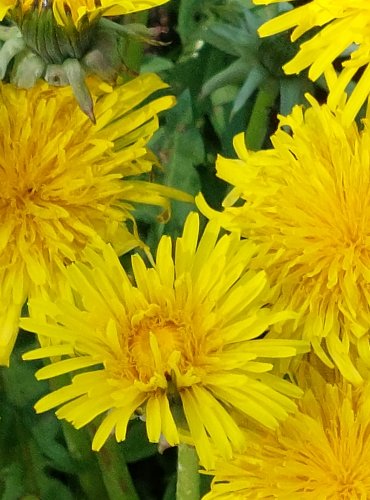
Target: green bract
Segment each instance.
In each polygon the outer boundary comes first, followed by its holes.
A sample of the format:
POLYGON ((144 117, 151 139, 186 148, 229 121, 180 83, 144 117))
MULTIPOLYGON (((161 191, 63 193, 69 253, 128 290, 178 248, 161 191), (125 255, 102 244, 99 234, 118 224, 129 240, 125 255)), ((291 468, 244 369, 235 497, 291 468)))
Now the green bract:
POLYGON ((16 8, 11 12, 10 21, 7 26, 0 26, 0 79, 9 78, 11 82, 21 88, 32 88, 39 78, 43 78, 50 84, 56 86, 71 85, 75 96, 82 110, 94 123, 93 103, 88 87, 85 82, 86 76, 92 74, 110 83, 114 83, 119 73, 126 68, 124 61, 124 42, 131 38, 149 41, 151 36, 150 30, 143 25, 137 24, 122 25, 101 17, 96 17, 91 23, 85 15, 78 27, 72 22, 63 26, 57 23, 51 5, 39 9, 35 8, 22 14, 21 9, 16 8))

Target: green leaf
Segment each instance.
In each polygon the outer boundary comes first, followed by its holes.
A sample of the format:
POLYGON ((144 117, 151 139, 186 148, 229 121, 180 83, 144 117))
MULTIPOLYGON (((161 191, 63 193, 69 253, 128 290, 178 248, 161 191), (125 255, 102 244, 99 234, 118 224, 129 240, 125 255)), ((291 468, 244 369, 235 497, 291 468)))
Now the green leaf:
POLYGON ((308 92, 313 93, 313 85, 308 83, 304 79, 295 77, 289 77, 281 79, 280 84, 280 113, 283 115, 288 115, 291 111, 294 105, 307 104, 305 97, 305 93, 308 92))
POLYGON ((180 36, 182 42, 185 47, 189 41, 193 39, 194 33, 198 29, 198 24, 195 19, 195 16, 199 9, 199 0, 182 0, 180 4, 178 15, 178 21, 177 30, 180 36))
MULTIPOLYGON (((205 160, 205 151, 202 137, 195 123, 192 100, 188 89, 179 96, 176 106, 167 112, 166 118, 167 122, 160 135, 156 137, 153 147, 159 156, 167 157, 163 181, 165 185, 180 189, 195 196, 200 190, 200 180, 196 167, 205 160)), ((171 220, 166 224, 159 224, 153 227, 147 242, 152 248, 156 247, 157 243, 164 232, 173 236, 181 235, 184 222, 189 211, 195 210, 195 205, 187 203, 173 202, 171 220)))
POLYGON ((246 30, 223 23, 218 23, 205 30, 203 36, 204 40, 219 49, 231 55, 239 57, 244 55, 246 51, 257 50, 259 43, 259 39, 255 32, 253 34, 249 34, 246 30))
POLYGON ((145 424, 137 419, 130 422, 126 439, 120 446, 122 452, 123 452, 126 462, 131 463, 150 457, 158 453, 158 445, 155 443, 149 443, 146 431, 145 424))
POLYGON ((18 462, 12 462, 8 467, 4 468, 0 471, 0 479, 3 484, 2 492, 1 496, 2 500, 16 500, 22 497, 24 493, 24 489, 23 480, 24 473, 21 466, 18 462))
POLYGON ((254 66, 252 68, 243 84, 236 97, 231 111, 231 116, 233 116, 244 106, 246 102, 252 95, 267 77, 267 72, 263 70, 262 66, 254 66))
POLYGON ((153 72, 157 73, 168 70, 174 68, 174 63, 168 59, 163 57, 155 56, 145 56, 140 69, 140 74, 146 73, 153 72))
POLYGON ((250 63, 241 59, 237 59, 226 68, 215 75, 211 78, 203 85, 201 93, 201 98, 204 98, 209 95, 217 89, 233 83, 240 83, 244 81, 250 69, 250 63))

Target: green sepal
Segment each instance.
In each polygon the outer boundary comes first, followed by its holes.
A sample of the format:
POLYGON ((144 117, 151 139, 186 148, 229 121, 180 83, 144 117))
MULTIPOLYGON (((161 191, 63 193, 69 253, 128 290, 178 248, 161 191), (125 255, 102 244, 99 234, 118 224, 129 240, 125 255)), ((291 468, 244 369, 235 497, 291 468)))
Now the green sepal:
POLYGON ((63 27, 57 24, 51 7, 40 10, 31 10, 24 15, 19 25, 26 44, 30 49, 36 53, 48 64, 61 64, 67 59, 81 59, 89 49, 95 31, 96 23, 90 24, 86 22, 81 25, 78 29, 71 23, 63 27))

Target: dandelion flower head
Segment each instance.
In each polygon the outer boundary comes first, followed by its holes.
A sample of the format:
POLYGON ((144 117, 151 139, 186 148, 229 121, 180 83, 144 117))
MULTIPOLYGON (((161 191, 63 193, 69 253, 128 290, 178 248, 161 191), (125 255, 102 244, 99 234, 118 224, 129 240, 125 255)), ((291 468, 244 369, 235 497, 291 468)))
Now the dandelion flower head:
POLYGON ((217 175, 235 187, 224 201, 224 212, 213 211, 199 198, 200 209, 210 218, 217 218, 229 230, 237 229, 259 246, 258 255, 252 264, 267 271, 273 290, 271 300, 274 310, 289 308, 297 312, 298 318, 288 331, 284 328, 281 334, 292 335, 309 340, 320 358, 329 365, 336 364, 344 376, 356 384, 363 380, 355 366, 358 358, 370 367, 369 331, 370 323, 370 132, 367 121, 361 131, 354 123, 348 127, 343 125, 340 110, 335 113, 326 105, 320 106, 311 98, 312 106, 305 111, 297 105, 289 117, 280 117, 280 126, 271 139, 273 149, 256 152, 247 152, 242 135, 237 136, 234 143, 239 159, 235 160, 219 157, 217 164, 217 175), (235 204, 241 198, 242 203, 235 204))
POLYGON ((47 395, 36 404, 36 412, 42 412, 58 406, 57 416, 69 421, 78 429, 101 414, 103 418, 93 440, 93 449, 99 450, 113 430, 118 441, 125 440, 128 421, 135 413, 145 419, 148 439, 158 443, 161 433, 170 445, 176 445, 183 439, 194 444, 203 464, 211 467, 213 462, 213 445, 225 458, 231 457, 233 449, 242 449, 243 438, 231 410, 257 421, 269 428, 275 428, 296 406, 290 398, 299 396, 300 392, 294 385, 271 373, 273 366, 268 359, 292 356, 303 346, 295 341, 257 339, 271 324, 291 316, 288 312, 273 314, 265 306, 266 277, 264 272, 249 272, 246 268, 255 247, 235 235, 225 235, 217 242, 219 228, 213 223, 208 224, 198 246, 199 219, 193 212, 187 219, 182 237, 177 240, 173 256, 171 239, 165 235, 158 245, 155 268, 147 268, 138 254, 132 258, 133 273, 136 285, 132 284, 108 245, 103 249, 103 257, 90 255, 87 259, 93 266, 80 263, 72 264, 66 271, 76 299, 74 304, 60 299, 32 301, 32 310, 48 310, 48 318, 41 322, 38 318, 24 318, 21 324, 26 329, 59 341, 60 345, 41 348, 26 355, 26 360, 61 355, 66 359, 56 360, 36 373, 39 380, 82 368, 93 367, 92 371, 74 375, 71 384, 47 395))
POLYGON ((302 399, 298 401, 299 411, 283 422, 278 430, 271 432, 256 427, 246 429, 246 448, 244 454, 239 454, 231 461, 219 460, 213 473, 215 477, 212 483, 211 491, 202 500, 282 499, 287 500, 364 500, 370 497, 370 416, 369 407, 370 387, 368 382, 356 389, 348 383, 339 380, 335 383, 329 383, 317 372, 312 369, 306 370, 304 382, 307 388, 302 399))
POLYGON ((163 186, 126 178, 152 170, 152 162, 146 144, 158 126, 157 112, 173 105, 173 97, 163 97, 142 106, 141 102, 157 90, 166 86, 156 75, 146 75, 114 89, 108 89, 97 100, 95 106, 97 121, 96 126, 80 111, 69 88, 50 88, 44 82, 29 90, 19 90, 9 84, 0 86, 0 126, 2 131, 0 142, 0 361, 6 364, 16 336, 20 311, 27 295, 32 294, 38 287, 57 282, 58 270, 68 262, 77 260, 82 249, 97 238, 114 244, 118 253, 122 253, 139 244, 138 237, 128 231, 124 221, 134 218, 131 213, 133 207, 132 202, 147 202, 167 207, 163 186))
MULTIPOLYGON (((314 81, 327 70, 332 69, 333 61, 339 57, 344 57, 343 67, 335 84, 330 90, 328 102, 333 107, 337 106, 340 101, 343 92, 354 77, 359 74, 357 83, 345 107, 343 119, 348 123, 352 121, 370 94, 370 3, 366 0, 311 0, 265 23, 259 30, 260 36, 269 36, 293 28, 291 38, 293 42, 306 33, 311 34, 313 29, 312 38, 302 43, 296 56, 283 67, 287 74, 298 73, 304 69, 309 67, 309 77, 314 81)), ((255 4, 272 4, 277 0, 253 0, 255 4)))

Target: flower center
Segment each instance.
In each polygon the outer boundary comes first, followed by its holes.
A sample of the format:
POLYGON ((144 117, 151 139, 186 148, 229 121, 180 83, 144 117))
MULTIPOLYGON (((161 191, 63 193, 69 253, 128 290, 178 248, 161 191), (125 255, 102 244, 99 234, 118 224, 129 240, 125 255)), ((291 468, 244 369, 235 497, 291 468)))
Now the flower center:
POLYGON ((27 206, 31 203, 33 203, 38 196, 37 188, 34 184, 29 182, 29 179, 22 179, 17 176, 9 182, 9 179, 4 179, 5 181, 2 187, 2 192, 0 196, 0 207, 3 209, 11 209, 14 213, 27 211, 27 206))
MULTIPOLYGON (((136 377, 143 382, 148 382, 154 374, 159 374, 164 376, 169 381, 172 377, 172 372, 175 365, 183 373, 189 365, 190 344, 186 350, 186 345, 192 337, 189 326, 174 318, 169 318, 163 317, 159 314, 155 316, 149 316, 138 313, 132 320, 132 329, 128 344, 128 348, 130 355, 130 363, 136 372, 136 377)), ((159 306, 151 305, 152 310, 159 309, 159 306)))

